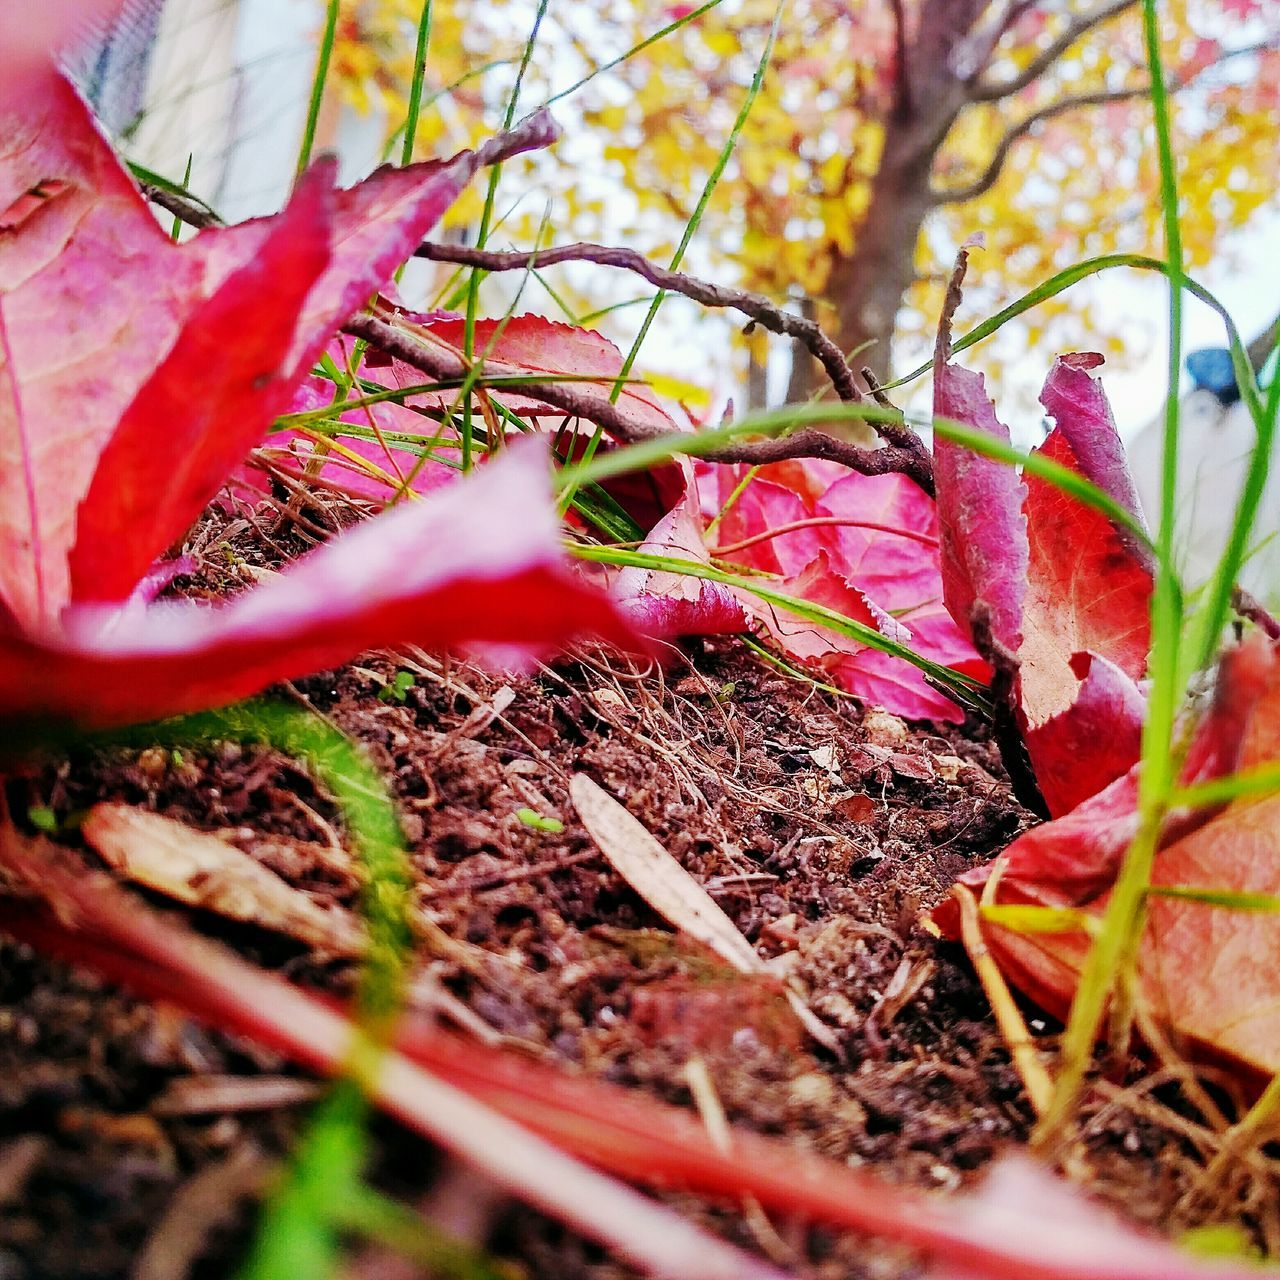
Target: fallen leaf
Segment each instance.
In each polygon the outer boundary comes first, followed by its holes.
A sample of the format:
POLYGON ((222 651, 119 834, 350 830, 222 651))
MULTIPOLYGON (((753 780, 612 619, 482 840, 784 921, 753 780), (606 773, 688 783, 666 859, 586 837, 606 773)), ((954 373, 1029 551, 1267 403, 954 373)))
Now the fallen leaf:
MULTIPOLYGON (((981 618, 983 643, 994 647, 987 656, 1010 676, 1001 684, 1009 701, 1006 713, 1020 726, 1050 814, 1058 816, 1124 774, 1137 758, 1144 710, 1137 682, 1145 673, 1150 642, 1151 553, 1138 536, 1030 470, 1019 480, 1013 468, 940 438, 935 452, 946 605, 956 621, 971 628, 981 618)), ((1105 395, 1089 372, 1102 358, 1086 352, 1057 359, 1041 396, 1057 424, 1035 454, 1089 478, 1141 524, 1137 498, 1105 395)), ((1008 444, 1008 430, 998 421, 980 375, 942 361, 946 342, 940 339, 935 379, 935 410, 1008 444)))
MULTIPOLYGON (((748 629, 749 621, 745 610, 732 590, 722 584, 670 571, 625 567, 614 577, 610 591, 611 597, 640 633, 656 638, 741 632, 748 629)), ((650 532, 639 552, 706 565, 710 560, 698 514, 697 483, 691 467, 685 464, 686 490, 680 499, 650 532)))
MULTIPOLYGON (((1024 593, 1030 567, 1027 524, 1023 509, 1027 489, 1013 468, 939 437, 934 446, 934 467, 941 538, 941 570, 943 597, 950 615, 971 639, 975 609, 984 611, 993 639, 1012 655, 1017 653, 1022 641, 1024 593)), ((1009 444, 1009 432, 997 418, 982 375, 939 360, 934 369, 934 413, 983 431, 1002 444, 1009 444)))
POLYGON ((338 665, 362 650, 410 641, 433 649, 500 647, 503 660, 550 651, 575 635, 594 635, 628 645, 633 635, 604 596, 571 570, 563 558, 544 451, 530 441, 426 502, 406 505, 365 522, 298 561, 267 583, 217 606, 162 602, 138 612, 76 606, 65 613, 62 628, 32 635, 0 629, 0 725, 12 731, 39 721, 104 727, 219 705, 250 695, 275 681, 338 665))
POLYGON ((164 233, 70 83, 53 77, 34 103, 0 103, 0 130, 10 141, 0 172, 0 209, 39 184, 54 184, 58 193, 4 237, 0 262, 0 597, 25 627, 53 621, 70 600, 123 600, 157 555, 183 533, 229 472, 284 408, 337 324, 368 299, 455 197, 480 163, 474 153, 400 170, 382 170, 351 192, 332 192, 332 163, 322 162, 305 176, 284 215, 208 230, 179 247, 164 233))
POLYGON ((257 862, 253 857, 218 837, 169 818, 124 804, 100 803, 92 807, 81 826, 82 836, 106 863, 125 878, 191 906, 282 933, 323 952, 346 957, 359 954, 364 948, 364 933, 356 917, 341 907, 324 908, 257 862))
POLYGON ((1146 700, 1134 681, 1118 667, 1095 654, 1074 654, 1071 667, 1080 684, 1071 706, 1038 725, 1029 725, 1024 733, 1027 750, 1042 795, 1051 816, 1059 818, 1127 772, 1140 754, 1142 730, 1146 715, 1146 700))
MULTIPOLYGON (((1232 1062, 1251 1079, 1280 1071, 1280 1000, 1275 977, 1280 944, 1280 915, 1153 897, 1140 954, 1141 992, 1149 1008, 1183 1044, 1201 1055, 1232 1062)), ((1003 854, 993 903, 1078 908, 1101 915, 1121 861, 1137 829, 1137 767, 1060 818, 1024 833, 1003 854)), ((1172 813, 1153 867, 1153 884, 1280 896, 1280 797, 1241 799, 1217 813, 1210 808, 1172 813)), ((1280 666, 1271 643, 1257 633, 1228 653, 1220 669, 1214 702, 1198 724, 1181 781, 1186 785, 1280 758, 1280 666)), ((1067 1012, 1087 949, 1087 939, 1081 934, 1030 934, 988 924, 986 940, 1007 978, 1055 1017, 1067 1012)), ((936 910, 933 919, 952 937, 959 923, 949 902, 936 910)), ((980 889, 993 869, 985 866, 960 878, 971 888, 980 889)))
MULTIPOLYGON (((1071 665, 1075 655, 1087 652, 1101 656, 1135 681, 1145 674, 1150 642, 1150 599, 1153 583, 1150 569, 1133 556, 1130 545, 1103 514, 1083 504, 1047 479, 1028 475, 1025 506, 1030 550, 1027 585, 1022 614, 1023 641, 1019 651, 1022 711, 1033 726, 1067 710, 1075 700, 1081 684, 1071 665)), ((1059 426, 1036 452, 1073 470, 1080 470, 1068 440, 1059 426)))
POLYGON ((730 919, 698 883, 636 818, 584 773, 577 773, 571 779, 570 794, 585 828, 618 873, 667 922, 703 944, 742 974, 765 973, 765 964, 730 919))

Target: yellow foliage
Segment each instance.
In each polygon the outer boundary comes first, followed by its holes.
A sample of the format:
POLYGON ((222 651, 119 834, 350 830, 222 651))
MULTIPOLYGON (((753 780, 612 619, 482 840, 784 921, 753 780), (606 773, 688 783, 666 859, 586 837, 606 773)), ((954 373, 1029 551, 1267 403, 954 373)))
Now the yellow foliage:
MULTIPOLYGON (((790 0, 766 82, 697 237, 718 278, 783 299, 804 292, 821 299, 835 265, 853 254, 873 199, 894 85, 894 6, 875 0, 790 0)), ((752 77, 776 0, 731 0, 579 90, 560 112, 574 134, 573 165, 543 166, 574 232, 652 250, 657 242, 677 238, 714 164, 752 77), (626 200, 601 199, 604 178, 630 192, 626 200)), ((1160 252, 1161 232, 1149 102, 1116 96, 1116 100, 1053 115, 1018 138, 995 182, 967 203, 938 205, 915 249, 916 278, 898 320, 904 355, 933 328, 953 248, 975 230, 984 232, 988 251, 974 260, 972 297, 995 308, 1084 256, 1119 251, 1160 252)), ((1256 41, 1223 0, 1162 3, 1164 55, 1171 70, 1193 81, 1177 97, 1175 128, 1184 203, 1183 235, 1190 264, 1209 263, 1227 233, 1275 198, 1274 174, 1280 170, 1280 132, 1275 127, 1280 57, 1267 52, 1251 76, 1245 58, 1205 72, 1213 50, 1256 41)), ((522 49, 529 12, 505 0, 435 0, 426 95, 440 93, 419 124, 421 151, 471 142, 497 124, 522 49), (462 77, 497 59, 506 63, 451 89, 462 77)), ((933 157, 932 182, 957 191, 984 174, 1002 137, 1032 115, 1069 97, 1145 84, 1140 15, 1136 6, 1088 33, 1037 80, 1017 94, 963 108, 933 157)), ((578 0, 548 13, 524 83, 522 104, 533 105, 669 22, 680 10, 608 0, 578 0)), ((379 102, 394 126, 403 116, 421 0, 345 0, 336 62, 345 92, 355 105, 379 102)), ((1033 7, 1002 39, 982 77, 1006 81, 1027 67, 1072 16, 1094 7, 1093 0, 1033 7)), ((1040 309, 1026 341, 1103 347, 1111 340, 1106 316, 1087 317, 1069 297, 1040 309)), ((537 226, 541 201, 503 227, 517 241, 537 226)), ((476 219, 475 198, 454 206, 452 224, 476 219)), ((919 0, 904 0, 910 24, 919 0)))

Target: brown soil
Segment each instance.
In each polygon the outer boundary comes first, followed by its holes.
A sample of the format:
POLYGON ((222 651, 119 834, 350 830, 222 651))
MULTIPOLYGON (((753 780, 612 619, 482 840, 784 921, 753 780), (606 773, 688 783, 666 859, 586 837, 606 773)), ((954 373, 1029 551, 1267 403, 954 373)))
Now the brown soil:
MULTIPOLYGON (((286 688, 363 742, 393 784, 412 851, 419 900, 441 931, 441 943, 421 957, 415 999, 470 1032, 690 1107, 688 1066, 700 1060, 730 1121, 921 1188, 957 1189, 1001 1151, 1025 1141, 1031 1115, 964 953, 929 936, 918 921, 963 870, 994 855, 1029 818, 1012 799, 995 751, 981 732, 906 725, 768 668, 730 639, 691 646, 662 671, 637 672, 599 654, 508 683, 467 668, 384 654, 286 688), (761 954, 787 964, 840 1045, 840 1058, 814 1047, 763 984, 730 971, 673 932, 610 868, 576 819, 566 785, 581 770, 618 798, 715 897, 761 954), (398 670, 414 676, 401 702, 387 692, 398 670), (530 813, 564 823, 560 832, 529 824, 530 813)), ((272 1056, 7 943, 0 943, 0 1278, 227 1276, 243 1254, 269 1167, 297 1134, 317 1089, 272 1056), (221 1093, 209 1103, 196 1090, 217 1084, 221 1093)), ((297 765, 270 752, 220 744, 204 754, 78 752, 9 787, 13 812, 50 808, 74 844, 74 816, 98 799, 116 799, 222 831, 319 901, 354 904, 355 877, 333 855, 337 815, 327 796, 297 765)), ((534 1277, 618 1276, 618 1267, 539 1216, 485 1194, 421 1143, 377 1121, 373 1178, 534 1277)), ((1099 1107, 1072 1171, 1127 1214, 1175 1228, 1172 1208, 1197 1171, 1184 1142, 1149 1108, 1099 1107)), ((689 1198, 672 1200, 748 1248, 772 1247, 796 1273, 836 1277, 914 1274, 896 1253, 798 1224, 776 1223, 779 1239, 689 1198)), ((193 922, 256 961, 316 987, 350 990, 351 966, 317 960, 290 938, 195 912, 193 922)), ((357 1252, 352 1275, 408 1275, 368 1248, 357 1252)), ((188 593, 225 589, 210 550, 188 593)), ((243 565, 257 535, 235 529, 243 565)))

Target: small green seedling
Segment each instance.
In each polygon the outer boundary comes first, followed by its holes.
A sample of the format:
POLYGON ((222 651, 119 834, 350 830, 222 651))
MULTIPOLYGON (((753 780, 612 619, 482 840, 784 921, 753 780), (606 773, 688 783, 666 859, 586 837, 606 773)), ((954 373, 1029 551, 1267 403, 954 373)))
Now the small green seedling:
POLYGON ((414 675, 408 671, 400 670, 395 675, 380 691, 378 696, 381 701, 389 703, 393 702, 404 703, 408 692, 416 683, 414 675))
POLYGON ((51 808, 44 806, 30 806, 27 811, 28 820, 35 829, 47 834, 55 834, 59 829, 59 822, 57 816, 51 808))
POLYGON ((524 825, 536 830, 551 833, 561 833, 564 829, 564 823, 558 819, 541 815, 531 808, 525 807, 517 810, 515 816, 524 825))

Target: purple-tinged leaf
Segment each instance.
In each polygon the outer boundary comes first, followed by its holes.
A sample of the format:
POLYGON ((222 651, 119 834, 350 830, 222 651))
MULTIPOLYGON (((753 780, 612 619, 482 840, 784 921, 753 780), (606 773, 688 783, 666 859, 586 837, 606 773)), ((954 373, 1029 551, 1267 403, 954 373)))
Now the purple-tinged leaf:
MULTIPOLYGON (((1145 522, 1137 492, 1107 398, 1101 384, 1088 373, 1103 364, 1103 357, 1096 353, 1070 353, 1056 358, 1041 393, 1041 402, 1070 446, 1080 473, 1114 500, 1145 528, 1145 522)), ((1131 552, 1149 573, 1154 570, 1150 549, 1126 529, 1119 533, 1130 545, 1131 552)))
MULTIPOLYGON (((655 638, 670 638, 686 635, 708 635, 744 632, 748 627, 748 616, 732 590, 722 584, 673 572, 625 566, 615 578, 609 594, 640 633, 655 638)), ((643 553, 703 564, 710 563, 698 512, 697 486, 691 465, 683 464, 687 488, 678 502, 655 526, 639 550, 643 553)))
MULTIPOLYGON (((1009 654, 1016 654, 1022 642, 1022 606, 1027 581, 1029 557, 1027 523, 1022 511, 1027 488, 1011 466, 982 456, 958 444, 939 438, 934 445, 934 464, 940 532, 943 596, 950 614, 971 639, 974 609, 982 609, 989 619, 991 636, 1009 654)), ((941 361, 935 364, 933 413, 978 429, 1007 446, 1010 434, 997 418, 982 375, 941 361)))

